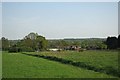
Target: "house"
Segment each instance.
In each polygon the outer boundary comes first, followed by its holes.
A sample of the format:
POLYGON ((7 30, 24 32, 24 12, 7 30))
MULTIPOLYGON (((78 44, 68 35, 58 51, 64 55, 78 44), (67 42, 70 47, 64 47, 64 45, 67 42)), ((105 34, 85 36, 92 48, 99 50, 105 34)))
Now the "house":
POLYGON ((78 46, 68 46, 63 49, 65 50, 74 50, 78 51, 82 48, 78 46))
POLYGON ((53 48, 51 49, 47 49, 50 51, 61 51, 62 49, 53 48))

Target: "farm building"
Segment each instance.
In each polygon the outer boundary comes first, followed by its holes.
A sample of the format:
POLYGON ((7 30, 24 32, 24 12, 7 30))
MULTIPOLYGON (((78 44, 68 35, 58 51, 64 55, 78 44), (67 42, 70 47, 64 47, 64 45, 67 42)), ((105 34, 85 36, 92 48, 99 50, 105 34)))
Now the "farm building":
POLYGON ((53 48, 51 49, 47 49, 50 51, 61 51, 62 49, 53 48))

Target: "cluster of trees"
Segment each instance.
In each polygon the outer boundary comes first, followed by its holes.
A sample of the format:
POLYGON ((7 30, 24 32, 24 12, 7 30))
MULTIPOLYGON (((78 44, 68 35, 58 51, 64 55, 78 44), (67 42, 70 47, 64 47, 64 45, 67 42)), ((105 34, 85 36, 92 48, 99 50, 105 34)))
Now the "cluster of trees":
POLYGON ((107 45, 105 43, 105 39, 93 38, 92 39, 88 39, 84 40, 81 42, 81 46, 82 48, 91 49, 106 49, 107 47, 107 45))
POLYGON ((35 33, 31 33, 27 35, 27 37, 26 35, 24 39, 16 41, 11 41, 3 37, 2 36, 1 42, 2 40, 2 49, 3 51, 8 50, 10 51, 8 52, 13 52, 28 51, 42 51, 47 49, 47 39, 46 41, 45 37, 42 36, 35 33))
POLYGON ((120 34, 117 39, 117 37, 108 37, 106 41, 107 48, 110 49, 115 49, 120 48, 120 34))
POLYGON ((109 37, 106 39, 93 38, 85 39, 67 39, 51 40, 46 40, 45 37, 42 36, 37 34, 38 33, 30 33, 21 40, 8 40, 7 38, 3 37, 1 38, 0 43, 0 50, 3 49, 1 50, 5 51, 9 50, 9 52, 13 52, 28 51, 41 51, 46 50, 50 48, 53 48, 64 49, 71 46, 76 46, 80 47, 84 49, 115 49, 120 48, 120 34, 117 39, 117 37, 109 37))
POLYGON ((58 47, 63 49, 71 46, 76 46, 86 49, 107 49, 107 45, 105 43, 105 39, 92 38, 90 39, 70 39, 56 40, 48 40, 48 47, 51 48, 58 48, 58 47))
POLYGON ((91 49, 95 50, 98 49, 96 50, 107 49, 115 49, 120 48, 120 34, 117 39, 117 37, 109 37, 106 39, 95 38, 83 39, 70 39, 56 40, 48 40, 48 48, 62 48, 63 49, 69 46, 69 47, 72 46, 76 46, 80 47, 84 49, 89 49, 87 50, 91 49))

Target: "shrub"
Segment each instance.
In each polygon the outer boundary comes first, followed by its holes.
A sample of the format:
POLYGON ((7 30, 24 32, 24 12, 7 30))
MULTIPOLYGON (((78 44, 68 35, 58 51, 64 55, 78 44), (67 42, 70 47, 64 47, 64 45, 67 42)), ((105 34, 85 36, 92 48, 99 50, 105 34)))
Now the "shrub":
POLYGON ((12 53, 13 52, 17 53, 15 52, 21 52, 21 49, 17 47, 12 47, 10 48, 9 48, 8 52, 12 53))
POLYGON ((34 52, 34 50, 30 47, 29 47, 23 46, 25 47, 21 47, 21 50, 24 52, 34 52))

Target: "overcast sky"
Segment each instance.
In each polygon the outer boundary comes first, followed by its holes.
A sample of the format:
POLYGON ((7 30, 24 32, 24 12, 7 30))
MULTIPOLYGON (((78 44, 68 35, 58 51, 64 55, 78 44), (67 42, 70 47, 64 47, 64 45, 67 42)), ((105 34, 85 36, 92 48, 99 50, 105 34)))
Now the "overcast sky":
POLYGON ((31 32, 35 32, 41 35, 46 37, 47 39, 70 38, 94 38, 112 36, 117 36, 118 34, 118 3, 116 2, 70 2, 46 2, 48 3, 42 2, 29 2, 15 3, 9 2, 5 3, 6 2, 2 3, 2 24, 3 22, 2 29, 2 36, 3 36, 9 39, 21 39, 25 36, 31 32))

